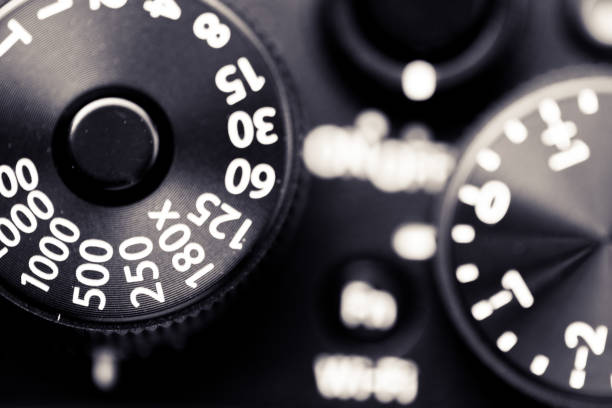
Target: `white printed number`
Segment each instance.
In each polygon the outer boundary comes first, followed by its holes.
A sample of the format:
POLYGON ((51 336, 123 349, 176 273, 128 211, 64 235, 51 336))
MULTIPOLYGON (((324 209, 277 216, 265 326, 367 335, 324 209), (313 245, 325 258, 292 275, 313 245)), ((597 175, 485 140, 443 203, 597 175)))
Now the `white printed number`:
POLYGON ((510 190, 506 184, 500 181, 493 180, 484 184, 481 188, 471 185, 466 185, 462 187, 459 193, 459 197, 462 202, 475 208, 475 213, 478 219, 485 224, 494 225, 501 221, 506 215, 510 205, 511 199, 511 194, 510 190))
MULTIPOLYGON (((133 272, 129 265, 124 267, 124 272, 127 283, 145 282, 145 272, 151 276, 152 280, 158 280, 160 276, 159 268, 153 261, 143 260, 153 252, 153 243, 149 238, 141 236, 128 239, 120 244, 119 249, 119 253, 122 258, 127 261, 140 261, 133 272)), ((165 298, 161 282, 154 282, 155 291, 145 287, 138 287, 132 290, 130 294, 130 301, 135 308, 139 308, 141 304, 138 298, 143 296, 151 298, 160 303, 165 303, 165 298)))
MULTIPOLYGON (((44 281, 51 281, 57 278, 59 274, 59 268, 57 263, 66 261, 69 257, 70 253, 67 243, 73 243, 79 240, 80 234, 79 228, 73 223, 66 219, 57 217, 52 219, 50 223, 51 236, 46 236, 41 239, 39 243, 39 249, 43 255, 33 255, 28 262, 29 269, 32 274, 22 273, 21 278, 22 286, 31 285, 45 292, 49 291, 50 287, 44 281)), ((32 231, 36 229, 35 217, 26 216, 31 223, 32 231)), ((26 206, 23 206, 23 214, 25 215, 26 206)))
POLYGON ((596 355, 599 356, 604 353, 607 339, 608 327, 601 325, 594 329, 588 324, 584 322, 574 322, 567 327, 564 335, 564 339, 567 347, 571 349, 576 349, 576 354, 574 363, 574 367, 570 375, 569 384, 573 389, 580 389, 584 386, 586 375, 586 368, 589 350, 596 355), (585 344, 580 346, 580 338, 585 344))
MULTIPOLYGON (((214 217, 210 223, 209 230, 211 236, 218 240, 224 240, 227 234, 220 230, 221 225, 239 220, 243 217, 242 213, 232 207, 228 203, 223 203, 219 197, 211 193, 206 193, 201 195, 196 202, 196 206, 199 216, 195 214, 191 213, 187 215, 188 220, 197 226, 202 227, 211 216, 211 212, 206 206, 220 207, 224 214, 214 217)), ((252 219, 246 218, 230 242, 229 247, 235 250, 241 250, 243 246, 242 242, 244 241, 246 234, 252 225, 252 219)))
POLYGON ((253 199, 260 199, 266 197, 274 188, 276 181, 276 175, 274 170, 269 164, 261 163, 252 168, 249 162, 243 158, 237 158, 230 163, 227 169, 225 179, 225 185, 228 192, 234 195, 239 195, 243 193, 252 185, 255 189, 249 192, 249 197, 253 199))
POLYGON ((220 22, 218 16, 212 13, 204 13, 196 19, 193 26, 193 30, 196 37, 207 42, 210 47, 215 49, 219 49, 227 45, 231 37, 231 31, 228 26, 220 22))
POLYGON ((22 158, 17 163, 14 170, 6 165, 0 165, 0 196, 7 198, 13 198, 18 192, 20 187, 29 193, 26 199, 28 205, 16 204, 10 209, 10 219, 4 217, 0 218, 0 241, 5 247, 0 248, 0 259, 8 253, 8 248, 14 248, 20 243, 22 234, 29 234, 35 231, 38 225, 36 217, 42 220, 49 220, 53 215, 54 210, 53 205, 48 196, 39 190, 35 190, 39 182, 38 172, 32 161, 26 158, 22 158))
POLYGON ((547 128, 542 132, 541 139, 544 145, 548 146, 555 147, 558 151, 550 156, 548 162, 550 169, 556 172, 562 171, 586 161, 590 158, 590 148, 585 142, 577 138, 578 130, 574 121, 563 121, 561 110, 557 102, 551 99, 544 99, 540 104, 539 109, 541 117, 547 123, 547 128))
MULTIPOLYGON (((195 265, 202 264, 206 257, 204 248, 200 245, 189 241, 191 237, 191 230, 186 224, 174 224, 165 230, 161 235, 159 239, 159 246, 164 252, 171 253, 175 253, 172 259, 173 267, 180 272, 187 272, 195 265)), ((210 263, 195 272, 192 276, 185 280, 186 284, 194 289, 198 287, 197 281, 204 277, 214 269, 214 265, 210 263)))
POLYGON ((230 106, 240 102, 246 98, 247 93, 243 80, 236 78, 230 81, 230 77, 235 75, 239 70, 250 88, 254 92, 258 92, 263 89, 266 82, 265 78, 257 74, 249 60, 244 57, 238 58, 237 66, 233 64, 227 65, 221 68, 217 73, 215 77, 215 82, 218 89, 223 92, 229 94, 225 102, 230 106))
POLYGON ((237 111, 232 114, 228 121, 228 133, 230 140, 235 147, 242 149, 249 147, 255 139, 262 145, 272 145, 278 141, 278 135, 274 131, 274 124, 265 120, 276 116, 276 110, 271 107, 264 107, 257 110, 252 118, 249 114, 243 111, 237 111))
POLYGON ((505 215, 506 214, 510 204, 511 194, 507 185, 499 181, 489 181, 482 187, 478 201, 475 207, 475 212, 477 216, 483 223, 490 224, 495 224, 502 220, 505 215))
POLYGON ((94 297, 98 298, 99 305, 98 308, 99 310, 103 310, 105 306, 106 300, 104 293, 99 289, 89 289, 82 298, 80 292, 80 287, 75 287, 73 294, 73 303, 77 305, 85 307, 89 307, 91 301, 94 297))
POLYGON ((156 18, 162 17, 167 18, 173 20, 179 20, 181 16, 182 12, 181 8, 178 5, 175 0, 146 0, 143 5, 144 10, 150 13, 151 17, 156 18))
POLYGON ((96 239, 89 239, 82 242, 79 248, 79 254, 87 263, 80 265, 76 270, 76 276, 79 283, 85 286, 89 287, 81 298, 81 287, 74 286, 73 297, 73 303, 85 307, 89 307, 92 299, 97 297, 98 307, 99 310, 104 310, 106 303, 106 297, 103 291, 97 288, 105 285, 110 280, 110 271, 102 264, 109 261, 113 256, 113 246, 107 242, 96 239))

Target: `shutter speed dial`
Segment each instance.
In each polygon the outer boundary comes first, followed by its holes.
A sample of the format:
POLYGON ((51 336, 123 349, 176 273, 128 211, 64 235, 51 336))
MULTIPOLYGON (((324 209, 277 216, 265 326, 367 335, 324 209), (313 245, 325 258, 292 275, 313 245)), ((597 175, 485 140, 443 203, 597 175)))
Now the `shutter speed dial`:
POLYGON ((217 1, 127 0, 55 1, 9 1, 0 11, 0 134, 4 148, 0 152, 0 287, 3 294, 14 302, 46 318, 77 327, 97 329, 122 329, 148 326, 194 312, 219 299, 250 271, 272 244, 288 213, 296 183, 294 119, 284 84, 274 60, 250 29, 232 12, 217 1))
POLYGON ((478 129, 450 184, 443 203, 440 221, 440 251, 438 259, 438 278, 451 315, 472 348, 496 372, 521 390, 556 406, 586 407, 603 406, 612 402, 612 313, 609 293, 612 289, 611 249, 612 205, 610 191, 612 143, 609 134, 612 129, 612 76, 604 75, 569 76, 528 91, 506 105, 478 129))

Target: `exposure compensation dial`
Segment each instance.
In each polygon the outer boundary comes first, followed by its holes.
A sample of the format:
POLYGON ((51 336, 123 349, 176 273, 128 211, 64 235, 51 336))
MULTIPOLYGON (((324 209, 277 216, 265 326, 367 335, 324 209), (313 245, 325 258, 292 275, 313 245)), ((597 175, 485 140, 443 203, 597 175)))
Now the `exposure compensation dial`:
POLYGON ((555 406, 588 407, 612 404, 612 317, 610 295, 612 288, 612 196, 608 187, 612 179, 612 138, 612 75, 566 76, 524 92, 493 115, 478 129, 450 184, 443 202, 440 223, 438 277, 450 312, 461 332, 475 351, 494 371, 521 390, 555 406))
POLYGON ((216 1, 39 0, 17 1, 7 2, 0 10, 0 247, 0 287, 3 294, 16 303, 44 317, 65 324, 96 329, 139 327, 167 320, 209 305, 228 291, 251 270, 271 246, 286 217, 296 183, 294 121, 288 95, 275 61, 248 26, 225 6, 216 1))

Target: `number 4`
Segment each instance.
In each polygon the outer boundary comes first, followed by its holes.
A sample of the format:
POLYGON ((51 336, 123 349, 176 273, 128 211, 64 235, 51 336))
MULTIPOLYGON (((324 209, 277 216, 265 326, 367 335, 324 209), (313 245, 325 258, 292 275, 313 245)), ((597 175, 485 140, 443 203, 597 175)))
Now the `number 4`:
POLYGON ((153 18, 164 17, 173 20, 179 20, 181 16, 182 12, 181 8, 178 5, 175 0, 146 0, 143 5, 144 10, 148 11, 153 18))

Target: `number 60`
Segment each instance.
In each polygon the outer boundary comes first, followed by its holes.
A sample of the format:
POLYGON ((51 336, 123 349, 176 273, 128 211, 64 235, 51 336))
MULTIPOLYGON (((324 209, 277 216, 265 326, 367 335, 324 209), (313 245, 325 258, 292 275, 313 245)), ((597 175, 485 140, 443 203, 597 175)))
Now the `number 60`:
POLYGON ((255 189, 249 192, 249 197, 253 199, 260 199, 266 197, 272 190, 276 182, 276 175, 274 169, 268 164, 263 163, 256 165, 253 169, 246 159, 241 158, 237 158, 230 163, 227 169, 225 179, 225 185, 228 192, 234 195, 238 195, 244 193, 251 184, 255 189))

